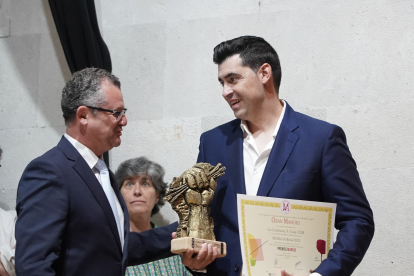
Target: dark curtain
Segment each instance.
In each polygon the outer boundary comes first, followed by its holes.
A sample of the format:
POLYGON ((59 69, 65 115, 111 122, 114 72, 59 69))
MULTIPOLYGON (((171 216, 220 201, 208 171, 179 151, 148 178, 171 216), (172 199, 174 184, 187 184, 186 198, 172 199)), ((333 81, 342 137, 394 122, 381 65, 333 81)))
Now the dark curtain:
MULTIPOLYGON (((101 68, 111 72, 112 68, 110 54, 108 49, 100 34, 96 13, 94 0, 49 0, 50 7, 67 62, 72 73, 88 67, 92 67, 101 68)), ((105 163, 109 166, 109 162, 108 151, 104 155, 105 163)))

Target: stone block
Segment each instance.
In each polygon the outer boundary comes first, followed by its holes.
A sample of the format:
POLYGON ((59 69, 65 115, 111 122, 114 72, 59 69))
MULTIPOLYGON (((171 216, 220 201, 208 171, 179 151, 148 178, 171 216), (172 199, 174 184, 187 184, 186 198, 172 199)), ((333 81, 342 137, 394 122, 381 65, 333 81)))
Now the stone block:
POLYGON ((389 101, 381 103, 340 107, 328 109, 328 121, 336 124, 342 127, 346 133, 349 147, 359 167, 363 169, 409 167, 414 166, 414 142, 413 114, 412 107, 414 103, 412 99, 401 99, 401 101, 389 101))
POLYGON ((225 115, 221 116, 205 116, 201 118, 201 131, 202 133, 212 129, 218 126, 233 120, 235 119, 234 115, 225 115))
POLYGON ((63 126, 64 124, 61 107, 61 100, 62 90, 66 83, 71 77, 71 73, 67 64, 59 38, 55 29, 50 33, 41 34, 40 62, 39 79, 39 94, 38 105, 39 109, 37 122, 39 127, 52 126, 63 126))
POLYGON ((323 108, 314 108, 296 109, 294 108, 295 111, 302 113, 311 117, 325 121, 327 121, 327 110, 323 108))
POLYGON ((344 2, 334 6, 330 5, 314 7, 308 13, 319 14, 307 22, 307 28, 310 32, 306 62, 309 66, 308 75, 312 95, 309 99, 309 105, 327 107, 331 106, 350 105, 366 102, 375 103, 380 102, 393 91, 399 91, 399 96, 408 96, 414 87, 413 83, 410 81, 412 64, 410 60, 414 59, 414 52, 410 46, 414 41, 414 33, 405 26, 414 24, 414 12, 409 1, 389 2, 383 2, 380 6, 368 1, 350 4, 344 2), (398 79, 397 83, 389 80, 391 79, 398 79))
POLYGON ((49 5, 48 0, 22 0, 18 1, 14 0, 15 1, 11 1, 11 36, 17 36, 31 34, 36 34, 41 33, 48 32, 50 27, 55 28, 49 5))
POLYGON ((104 36, 111 53, 113 73, 120 78, 123 95, 125 104, 128 109, 127 116, 130 121, 150 119, 159 119, 163 118, 164 104, 175 105, 177 102, 165 102, 164 93, 170 93, 169 88, 164 86, 165 56, 165 24, 151 24, 149 25, 130 26, 121 28, 109 28, 105 29, 104 36))
POLYGON ((0 38, 10 36, 10 18, 11 0, 1 0, 0 3, 0 38))
POLYGON ((1 185, 5 190, 17 188, 21 176, 24 170, 30 161, 46 152, 57 144, 64 132, 64 127, 58 127, 56 128, 33 128, 11 129, 4 129, 0 130, 1 143, 1 147, 3 151, 0 172, 1 185))
POLYGON ((352 275, 362 276, 372 274, 373 270, 380 271, 385 274, 392 275, 400 275, 408 273, 414 269, 414 265, 411 260, 411 256, 408 251, 414 247, 414 241, 410 238, 412 230, 414 226, 414 222, 410 219, 412 216, 413 205, 411 199, 414 192, 414 188, 412 184, 414 180, 414 167, 401 167, 399 168, 381 168, 369 170, 360 170, 361 177, 367 197, 373 210, 376 229, 374 238, 362 262, 352 275))
POLYGON ((8 188, 6 189, 2 187, 0 183, 0 209, 1 208, 4 210, 15 210, 17 192, 17 188, 8 188))
POLYGON ((231 2, 227 1, 211 0, 212 1, 202 0, 196 2, 192 1, 179 0, 174 2, 162 0, 155 0, 150 2, 141 0, 131 0, 117 3, 106 0, 101 0, 101 8, 104 27, 115 26, 121 26, 139 24, 144 24, 158 22, 182 21, 195 19, 228 16, 240 14, 252 13, 260 11, 260 6, 257 1, 241 0, 235 5, 231 2))
POLYGON ((0 76, 0 86, 2 90, 0 94, 0 115, 3 119, 0 122, 0 129, 7 129, 23 127, 36 127, 36 116, 38 108, 38 82, 40 43, 40 35, 24 35, 26 36, 11 37, 0 39, 0 76))

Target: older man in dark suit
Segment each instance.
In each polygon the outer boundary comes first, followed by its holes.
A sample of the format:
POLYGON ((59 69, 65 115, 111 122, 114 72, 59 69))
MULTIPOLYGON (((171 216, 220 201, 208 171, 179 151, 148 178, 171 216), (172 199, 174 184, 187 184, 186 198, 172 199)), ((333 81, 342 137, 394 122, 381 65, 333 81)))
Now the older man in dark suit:
MULTIPOLYGON (((88 68, 74 74, 63 90, 61 104, 66 126, 66 132, 57 146, 31 162, 25 170, 19 183, 16 208, 18 215, 16 226, 16 271, 18 276, 31 275, 45 276, 50 275, 124 275, 126 266, 139 264, 171 256, 170 250, 171 234, 177 227, 177 223, 140 233, 130 232, 128 214, 124 201, 117 188, 117 184, 113 174, 101 159, 103 153, 121 144, 122 129, 127 123, 126 112, 118 78, 103 69, 88 68)), ((218 252, 210 247, 205 246, 196 258, 191 258, 193 251, 189 250, 183 257, 183 263, 193 268, 202 268, 213 260, 218 252)))

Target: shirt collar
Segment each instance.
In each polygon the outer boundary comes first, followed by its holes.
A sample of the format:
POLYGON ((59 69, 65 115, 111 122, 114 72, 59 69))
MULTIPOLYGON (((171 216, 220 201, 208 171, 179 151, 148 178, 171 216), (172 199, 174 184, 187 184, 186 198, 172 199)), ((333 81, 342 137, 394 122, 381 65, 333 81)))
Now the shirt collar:
POLYGON ((64 136, 76 149, 79 153, 85 160, 90 168, 93 169, 96 164, 97 163, 99 158, 96 155, 96 154, 87 147, 66 133, 65 132, 64 136))
MULTIPOLYGON (((283 102, 283 108, 280 116, 276 126, 275 127, 273 135, 273 138, 274 140, 276 136, 281 124, 282 120, 283 120, 286 108, 286 103, 284 100, 280 100, 283 102)), ((241 120, 241 122, 240 126, 243 132, 244 136, 244 138, 248 137, 252 135, 249 129, 248 128, 247 122, 245 120, 241 120)))

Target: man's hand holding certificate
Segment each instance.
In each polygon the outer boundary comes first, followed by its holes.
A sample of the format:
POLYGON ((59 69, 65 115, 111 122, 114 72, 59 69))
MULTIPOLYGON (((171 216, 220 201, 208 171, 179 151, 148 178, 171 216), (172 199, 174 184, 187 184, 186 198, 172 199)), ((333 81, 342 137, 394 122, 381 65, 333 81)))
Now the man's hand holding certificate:
POLYGON ((334 225, 336 204, 275 198, 248 196, 238 194, 238 209, 240 236, 243 260, 245 264, 244 275, 281 275, 282 271, 288 275, 309 275, 326 257, 333 245, 334 225))

